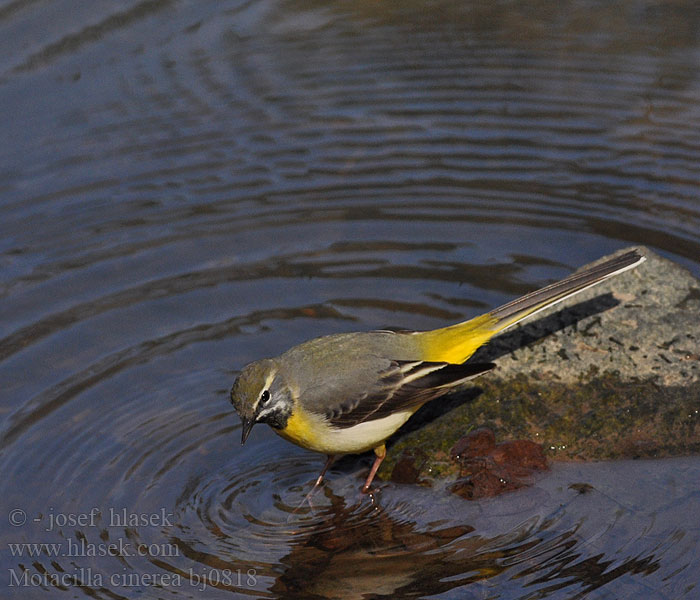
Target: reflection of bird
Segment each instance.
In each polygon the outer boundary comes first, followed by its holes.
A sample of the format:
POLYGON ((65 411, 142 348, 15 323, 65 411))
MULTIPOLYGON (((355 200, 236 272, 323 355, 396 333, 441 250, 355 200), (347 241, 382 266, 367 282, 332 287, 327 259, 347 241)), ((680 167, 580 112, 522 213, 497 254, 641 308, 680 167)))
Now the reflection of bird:
POLYGON ((255 422, 267 423, 282 437, 305 448, 326 454, 328 459, 316 483, 320 484, 335 456, 374 449, 376 458, 362 491, 367 491, 386 452, 384 443, 419 407, 493 367, 492 363, 465 363, 474 351, 496 334, 551 305, 643 262, 645 258, 634 250, 574 274, 561 281, 528 294, 488 313, 465 322, 432 331, 399 333, 387 331, 339 334, 316 338, 294 347, 278 357, 257 361, 245 366, 231 389, 231 400, 242 420, 242 444, 246 440, 255 422))

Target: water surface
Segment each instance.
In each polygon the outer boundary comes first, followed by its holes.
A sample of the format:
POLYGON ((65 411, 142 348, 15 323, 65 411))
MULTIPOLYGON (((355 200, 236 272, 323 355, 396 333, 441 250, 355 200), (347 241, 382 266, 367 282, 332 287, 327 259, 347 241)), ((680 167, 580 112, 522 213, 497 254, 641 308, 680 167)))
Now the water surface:
POLYGON ((601 465, 559 465, 527 491, 471 504, 440 490, 384 483, 374 503, 357 492, 369 459, 347 460, 333 471, 313 510, 292 514, 323 461, 258 427, 241 449, 239 424, 228 402, 228 389, 241 365, 317 335, 382 327, 431 328, 476 315, 623 246, 642 243, 700 275, 700 41, 700 13, 693 2, 522 2, 474 3, 261 1, 194 3, 160 0, 76 3, 28 1, 0 5, 0 95, 3 107, 0 177, 0 461, 3 507, 0 535, 0 584, 8 597, 179 598, 283 597, 688 598, 696 596, 700 558, 697 512, 700 463, 697 458, 601 465))

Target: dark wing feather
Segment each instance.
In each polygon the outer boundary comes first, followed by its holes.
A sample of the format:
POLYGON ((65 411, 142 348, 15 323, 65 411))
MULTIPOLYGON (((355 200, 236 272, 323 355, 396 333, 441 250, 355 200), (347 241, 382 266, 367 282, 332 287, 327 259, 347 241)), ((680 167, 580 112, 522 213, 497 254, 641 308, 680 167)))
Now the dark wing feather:
POLYGON ((376 381, 371 390, 352 398, 347 399, 332 410, 326 413, 326 417, 333 426, 341 428, 348 428, 363 422, 382 418, 404 409, 417 406, 443 395, 452 388, 493 368, 495 363, 474 363, 454 364, 439 362, 411 361, 391 361, 389 367, 379 373, 376 381))

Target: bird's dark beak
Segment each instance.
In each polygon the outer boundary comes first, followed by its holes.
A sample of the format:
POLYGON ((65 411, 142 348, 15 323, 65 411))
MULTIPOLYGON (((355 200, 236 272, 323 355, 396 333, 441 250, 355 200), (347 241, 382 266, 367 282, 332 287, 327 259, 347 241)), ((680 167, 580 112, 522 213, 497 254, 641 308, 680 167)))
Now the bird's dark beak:
POLYGON ((254 419, 250 419, 245 417, 241 417, 242 426, 241 445, 245 444, 246 441, 255 423, 254 419))

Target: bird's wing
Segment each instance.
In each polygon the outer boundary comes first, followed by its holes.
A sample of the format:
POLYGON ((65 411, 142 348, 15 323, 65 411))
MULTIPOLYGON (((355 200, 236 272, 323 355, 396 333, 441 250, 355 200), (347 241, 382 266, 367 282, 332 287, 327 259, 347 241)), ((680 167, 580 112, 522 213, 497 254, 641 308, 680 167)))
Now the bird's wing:
POLYGON ((346 388, 345 393, 340 390, 334 390, 343 394, 331 408, 327 408, 325 416, 331 425, 340 428, 348 428, 363 422, 379 419, 405 409, 419 406, 444 394, 452 388, 493 368, 494 363, 453 364, 441 362, 409 361, 390 360, 387 367, 379 371, 373 381, 357 381, 351 389, 346 388), (364 391, 358 391, 358 387, 363 387, 364 391))

